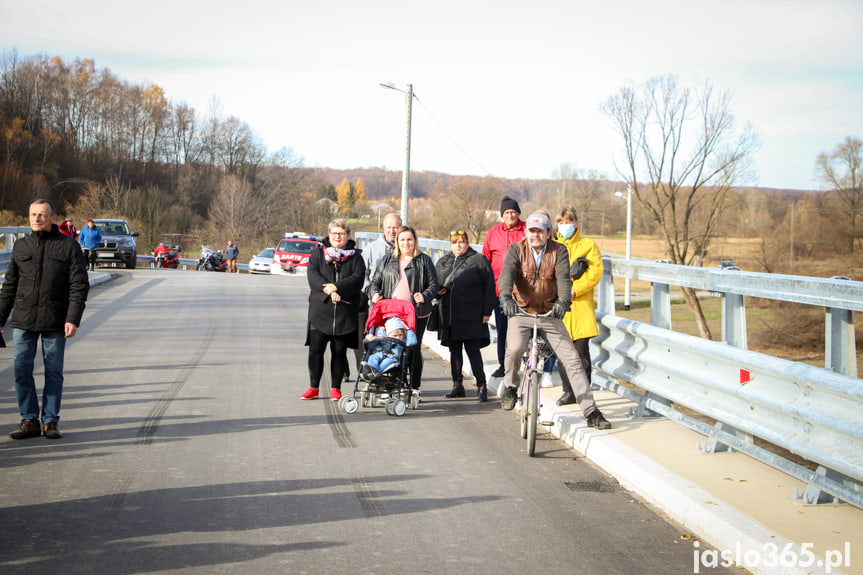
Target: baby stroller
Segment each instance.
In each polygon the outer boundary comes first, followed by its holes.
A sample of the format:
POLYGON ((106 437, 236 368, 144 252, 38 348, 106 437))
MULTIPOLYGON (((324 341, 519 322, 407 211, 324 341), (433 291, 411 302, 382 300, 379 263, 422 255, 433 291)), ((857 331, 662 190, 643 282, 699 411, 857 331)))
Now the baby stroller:
MULTIPOLYGON (((375 337, 376 342, 387 341, 401 345, 402 350, 397 365, 381 373, 375 373, 370 376, 363 369, 357 376, 352 395, 345 395, 339 400, 338 405, 341 411, 347 414, 355 413, 361 403, 363 407, 374 407, 384 404, 388 415, 403 417, 409 405, 413 409, 418 409, 419 397, 414 395, 410 383, 410 366, 412 354, 418 352, 419 344, 409 345, 404 341, 387 337, 375 337)), ((408 330, 415 331, 415 311, 412 302, 390 299, 379 301, 371 307, 364 329, 364 334, 374 333, 391 318, 400 318, 408 330)), ((368 363, 373 347, 364 338, 364 361, 368 363)))

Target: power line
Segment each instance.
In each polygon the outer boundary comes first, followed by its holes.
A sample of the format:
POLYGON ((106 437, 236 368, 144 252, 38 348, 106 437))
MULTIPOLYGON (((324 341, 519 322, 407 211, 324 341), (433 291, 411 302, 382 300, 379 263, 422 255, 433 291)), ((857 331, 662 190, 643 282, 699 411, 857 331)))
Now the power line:
POLYGON ((443 132, 460 150, 488 176, 494 177, 491 173, 474 158, 452 135, 435 116, 431 111, 424 103, 424 102, 417 97, 415 98, 422 106, 432 119, 443 132))

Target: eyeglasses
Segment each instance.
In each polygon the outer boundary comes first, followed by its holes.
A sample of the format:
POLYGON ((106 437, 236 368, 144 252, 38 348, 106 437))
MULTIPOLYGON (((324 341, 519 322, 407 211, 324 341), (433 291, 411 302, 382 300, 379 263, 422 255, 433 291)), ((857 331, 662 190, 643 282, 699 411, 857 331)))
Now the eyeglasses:
POLYGON ((463 230, 454 230, 449 232, 451 236, 458 235, 464 235, 467 233, 463 230))
POLYGON ((346 236, 347 234, 347 232, 343 231, 331 231, 330 230, 329 235, 336 236, 346 236))

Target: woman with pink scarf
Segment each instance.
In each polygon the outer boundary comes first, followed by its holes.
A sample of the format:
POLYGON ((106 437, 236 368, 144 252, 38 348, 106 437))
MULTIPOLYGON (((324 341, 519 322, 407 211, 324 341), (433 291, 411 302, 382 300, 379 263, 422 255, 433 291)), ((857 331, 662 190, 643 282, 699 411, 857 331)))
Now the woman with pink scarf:
POLYGON ((318 398, 320 381, 324 371, 324 353, 329 343, 330 349, 330 399, 336 401, 341 398, 340 386, 347 369, 347 349, 358 347, 358 318, 360 295, 365 277, 365 266, 360 250, 355 248, 355 243, 350 237, 351 229, 345 219, 337 218, 328 224, 328 235, 314 250, 310 256, 307 275, 310 289, 307 336, 305 344, 310 348, 308 361, 310 385, 301 396, 303 400, 318 398))

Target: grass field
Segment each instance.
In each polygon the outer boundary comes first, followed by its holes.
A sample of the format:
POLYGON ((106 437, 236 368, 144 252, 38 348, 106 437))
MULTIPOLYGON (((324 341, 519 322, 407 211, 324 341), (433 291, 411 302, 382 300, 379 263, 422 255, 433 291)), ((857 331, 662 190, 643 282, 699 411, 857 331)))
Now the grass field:
MULTIPOLYGON (((747 297, 747 337, 749 350, 824 368, 824 328, 822 307, 812 311, 811 305, 793 309, 791 304, 775 307, 763 306, 747 297), (805 307, 810 317, 806 324, 800 318, 800 329, 788 325, 788 316, 802 316, 805 307), (793 339, 784 342, 778 341, 775 333, 767 333, 776 330, 793 333, 793 339), (811 317, 815 313, 815 322, 811 317)), ((716 265, 720 260, 732 260, 744 270, 764 272, 757 264, 761 240, 742 238, 723 238, 717 241, 712 252, 720 255, 707 259, 706 266, 716 265)), ((845 257, 815 262, 799 262, 802 275, 821 277, 841 275, 857 279, 863 278, 863 267, 858 258, 845 257)), ((651 285, 647 282, 632 281, 632 303, 630 311, 623 311, 622 303, 618 303, 617 315, 646 323, 650 321, 649 293, 651 285)), ((675 297, 672 286, 672 326, 675 331, 697 336, 698 332, 693 315, 682 297, 675 297)), ((654 260, 667 258, 662 239, 636 236, 632 243, 632 257, 654 260)), ((721 299, 716 297, 701 297, 701 304, 714 341, 721 337, 721 299)), ((603 253, 625 254, 625 237, 592 237, 603 253)), ((863 353, 859 342, 863 342, 863 328, 857 325, 858 355, 858 374, 863 373, 863 353)), ((615 279, 615 293, 620 297, 624 291, 624 279, 615 279)))

